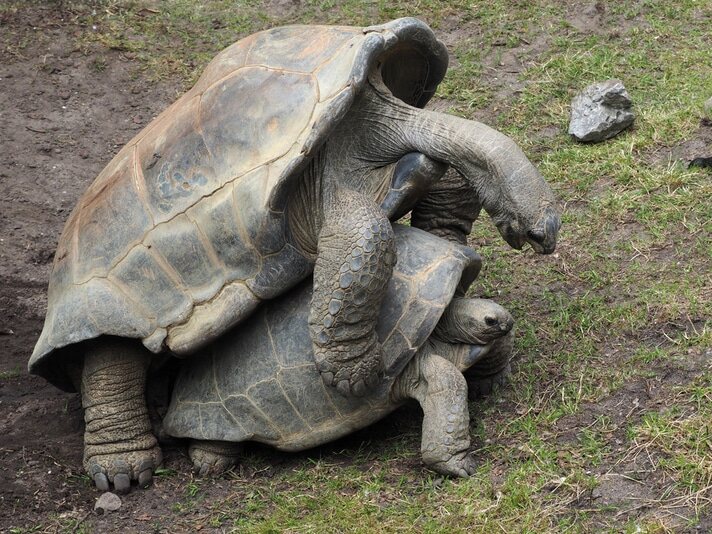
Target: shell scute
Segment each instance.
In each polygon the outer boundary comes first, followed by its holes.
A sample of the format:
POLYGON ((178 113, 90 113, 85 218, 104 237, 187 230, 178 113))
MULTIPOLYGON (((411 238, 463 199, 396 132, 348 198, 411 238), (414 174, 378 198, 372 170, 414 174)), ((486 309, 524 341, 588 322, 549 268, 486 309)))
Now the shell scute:
POLYGON ((291 244, 287 244, 276 253, 265 257, 260 270, 254 278, 247 281, 247 285, 254 294, 262 300, 276 297, 293 286, 293 280, 301 280, 310 274, 314 265, 308 260, 291 244))
POLYGON ((240 76, 234 76, 212 86, 203 93, 201 100, 201 129, 204 140, 213 158, 213 167, 227 180, 232 180, 252 170, 266 165, 287 153, 303 131, 309 124, 317 98, 315 83, 311 76, 292 73, 286 73, 262 67, 246 67, 239 70, 240 76))
POLYGON ((255 309, 260 301, 244 283, 234 282, 227 285, 211 300, 203 304, 196 305, 187 319, 184 323, 174 325, 169 329, 166 344, 175 354, 180 356, 189 354, 250 315, 255 309))
POLYGON ((145 240, 145 244, 152 247, 153 251, 160 254, 178 274, 187 288, 194 302, 199 302, 214 296, 225 283, 225 274, 220 266, 213 260, 214 252, 206 249, 201 241, 198 228, 186 215, 179 215, 169 224, 158 225, 150 232, 145 240))
POLYGON ((93 276, 104 276, 119 258, 125 255, 127 250, 143 237, 146 232, 153 226, 151 215, 145 207, 132 179, 133 173, 131 151, 127 151, 116 165, 102 177, 101 186, 89 191, 80 213, 76 236, 78 253, 74 259, 74 283, 84 283, 93 276), (108 231, 107 221, 111 221, 114 231, 108 231))
POLYGON ((298 26, 287 26, 256 34, 246 61, 246 65, 270 65, 270 67, 306 73, 311 73, 323 63, 327 61, 347 40, 361 33, 358 28, 345 28, 298 26))
POLYGON ((331 403, 317 370, 314 365, 302 365, 302 366, 278 370, 277 378, 281 386, 291 403, 304 419, 308 421, 310 425, 318 425, 333 420, 338 414, 335 408, 331 403))
POLYGON ((228 441, 240 441, 258 438, 269 441, 278 439, 282 435, 269 419, 265 417, 262 411, 258 409, 246 396, 240 395, 224 398, 223 405, 233 419, 238 420, 241 426, 245 428, 247 432, 243 434, 239 429, 235 429, 228 426, 227 429, 233 430, 235 435, 225 439, 228 441))
POLYGON ((246 280, 253 277, 257 272, 260 266, 260 258, 246 234, 246 230, 237 216, 233 195, 233 184, 228 184, 211 196, 202 200, 187 211, 187 215, 200 229, 222 264, 227 280, 246 280))
POLYGON ((340 49, 319 66, 314 73, 318 83, 320 102, 325 101, 344 89, 344 81, 350 78, 356 56, 359 50, 358 44, 362 37, 360 36, 355 36, 344 42, 340 49))
POLYGON ((243 176, 233 184, 233 203, 236 208, 236 213, 250 243, 260 257, 275 253, 281 249, 286 243, 285 232, 285 222, 281 214, 276 214, 267 209, 268 197, 268 191, 266 187, 270 171, 265 167, 260 167, 243 176))
MULTIPOLYGON (((198 405, 199 424, 202 432, 205 439, 212 439, 207 436, 215 436, 213 439, 225 441, 230 441, 235 433, 234 426, 242 430, 241 424, 235 422, 229 413, 222 404, 214 403, 202 404, 198 405), (218 429, 216 434, 215 429, 218 429)), ((194 420, 192 424, 197 424, 194 420)))
POLYGON ((199 199, 223 185, 223 177, 217 174, 214 168, 211 155, 201 134, 199 120, 200 98, 192 98, 176 109, 172 115, 165 118, 137 143, 137 153, 142 177, 156 224, 170 220, 194 204, 199 199))
POLYGON ((135 302, 150 313, 152 317, 156 318, 158 326, 165 327, 186 317, 192 306, 192 302, 187 294, 187 290, 171 271, 170 266, 164 265, 148 247, 143 245, 137 245, 112 270, 109 276, 109 280, 116 284, 135 302))
POLYGON ((245 65, 247 55, 256 38, 256 35, 251 35, 229 46, 214 57, 210 62, 192 89, 192 93, 199 94, 206 90, 209 86, 222 79, 233 74, 237 70, 245 65))
POLYGON ((275 427, 279 429, 280 433, 284 435, 294 434, 309 428, 296 410, 289 401, 276 379, 273 378, 268 380, 258 382, 252 385, 248 391, 248 397, 261 412, 268 414, 270 419, 275 427))

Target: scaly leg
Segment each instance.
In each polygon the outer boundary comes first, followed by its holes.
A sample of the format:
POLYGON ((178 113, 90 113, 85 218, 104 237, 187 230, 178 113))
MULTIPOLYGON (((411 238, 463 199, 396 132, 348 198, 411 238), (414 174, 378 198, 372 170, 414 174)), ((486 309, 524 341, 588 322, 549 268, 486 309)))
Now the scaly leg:
POLYGON ((396 402, 405 398, 414 398, 420 403, 424 414, 422 432, 421 450, 423 462, 431 468, 442 474, 466 477, 474 473, 476 466, 475 460, 470 453, 469 416, 467 398, 467 385, 463 376, 453 363, 440 356, 422 349, 409 364, 393 386, 394 398, 396 402))
POLYGON ((382 349, 376 335, 375 326, 382 299, 395 262, 394 234, 390 223, 381 209, 364 195, 350 190, 340 189, 335 191, 324 209, 324 220, 318 239, 317 257, 314 273, 314 286, 309 319, 310 333, 313 343, 316 363, 325 384, 336 387, 342 395, 363 396, 377 385, 382 368, 382 349))
POLYGON ((117 338, 100 338, 99 340, 88 343, 82 372, 81 391, 86 426, 85 433, 84 467, 93 479, 98 489, 108 491, 112 483, 117 492, 129 492, 131 480, 136 480, 142 488, 151 484, 154 469, 162 463, 162 454, 156 439, 152 433, 145 401, 145 387, 149 356, 143 348, 134 341, 117 338))

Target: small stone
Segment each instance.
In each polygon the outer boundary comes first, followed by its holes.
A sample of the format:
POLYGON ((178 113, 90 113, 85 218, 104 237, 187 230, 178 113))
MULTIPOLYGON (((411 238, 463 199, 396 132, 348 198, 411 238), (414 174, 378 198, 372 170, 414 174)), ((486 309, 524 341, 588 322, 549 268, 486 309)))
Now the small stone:
POLYGON ((71 96, 71 92, 68 90, 61 90, 59 93, 60 98, 64 100, 68 100, 71 96))
POLYGON ((101 515, 106 512, 110 512, 114 511, 119 510, 122 504, 121 498, 117 495, 111 492, 105 492, 98 498, 95 504, 94 509, 97 514, 101 515))
POLYGON ((568 132, 577 140, 583 142, 599 142, 615 136, 633 123, 635 116, 631 110, 632 102, 622 82, 616 79, 612 79, 604 82, 596 83, 589 86, 573 99, 571 107, 571 119, 568 132))

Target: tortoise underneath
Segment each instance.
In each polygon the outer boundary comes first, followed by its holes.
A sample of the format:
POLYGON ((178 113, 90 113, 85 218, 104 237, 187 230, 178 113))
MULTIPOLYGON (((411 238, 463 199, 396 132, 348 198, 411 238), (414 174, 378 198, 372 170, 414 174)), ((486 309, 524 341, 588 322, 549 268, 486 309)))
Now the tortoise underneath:
POLYGON ((331 441, 377 421, 411 398, 419 401, 424 413, 421 453, 425 465, 446 475, 467 476, 475 469, 475 460, 469 453, 470 444, 466 381, 462 373, 468 369, 471 383, 491 380, 506 367, 510 355, 512 319, 507 310, 487 299, 453 298, 457 289, 464 291, 479 270, 479 257, 471 249, 454 244, 417 229, 395 225, 397 260, 377 321, 378 335, 385 352, 385 377, 378 389, 364 398, 346 398, 324 385, 315 364, 308 328, 308 316, 313 284, 306 282, 277 301, 266 304, 242 326, 226 334, 197 357, 185 362, 176 382, 170 407, 163 423, 166 434, 192 439, 188 452, 199 475, 217 474, 237 462, 241 441, 258 441, 286 451, 302 450, 331 441))

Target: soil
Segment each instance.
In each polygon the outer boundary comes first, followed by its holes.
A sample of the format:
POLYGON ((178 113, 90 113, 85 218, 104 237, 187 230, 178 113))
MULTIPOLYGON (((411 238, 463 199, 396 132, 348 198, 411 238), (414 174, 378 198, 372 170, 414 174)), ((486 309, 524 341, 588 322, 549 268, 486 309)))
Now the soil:
MULTIPOLYGON (((0 355, 0 523, 0 531, 43 524, 46 531, 61 530, 79 519, 96 531, 186 531, 195 528, 196 520, 175 510, 176 495, 184 495, 193 481, 184 448, 179 442, 165 445, 164 476, 158 476, 151 491, 135 491, 124 497, 121 510, 101 517, 91 513, 97 494, 82 469, 83 423, 78 396, 61 392, 42 379, 26 374, 26 364, 43 325, 46 304, 46 288, 58 236, 76 200, 115 153, 185 89, 176 82, 149 82, 139 73, 134 60, 116 50, 78 48, 76 21, 59 7, 44 8, 39 4, 0 16, 0 34, 8 32, 0 43, 0 185, 0 355)), ((493 58, 490 83, 497 88, 493 104, 479 118, 495 117, 497 106, 518 91, 518 73, 548 46, 544 36, 493 58)), ((373 428, 309 454, 329 457, 331 463, 347 462, 373 434, 383 442, 410 432, 417 443, 417 416, 390 418, 373 428)), ((582 417, 594 420, 599 414, 612 415, 640 398, 640 408, 656 401, 645 383, 633 383, 603 404, 584 408, 582 417)), ((590 500, 613 505, 626 495, 644 499, 653 494, 642 484, 611 472, 590 500)), ((257 455, 266 460, 255 466, 242 466, 234 476, 244 480, 271 476, 304 460, 302 455, 284 455, 256 447, 257 455)), ((591 4, 583 10, 572 9, 570 24, 581 31, 602 32, 600 4, 591 4)), ((231 480, 219 479, 202 489, 205 502, 223 502, 237 490, 231 480)), ((573 417, 559 421, 561 439, 587 423, 573 417)), ((671 149, 672 157, 689 157, 701 147, 685 145, 671 149)), ((440 29, 445 41, 459 39, 454 20, 452 29, 445 23, 440 29)), ((709 147, 710 126, 702 123, 697 142, 709 147)), ((418 471, 421 462, 415 460, 398 460, 404 470, 418 471)), ((291 9, 292 2, 277 0, 275 9, 291 9)), ((542 136, 556 135, 555 131, 541 131, 542 136)))

